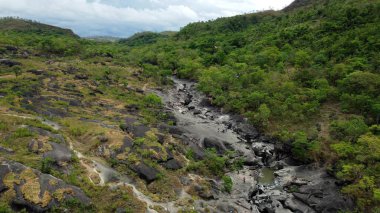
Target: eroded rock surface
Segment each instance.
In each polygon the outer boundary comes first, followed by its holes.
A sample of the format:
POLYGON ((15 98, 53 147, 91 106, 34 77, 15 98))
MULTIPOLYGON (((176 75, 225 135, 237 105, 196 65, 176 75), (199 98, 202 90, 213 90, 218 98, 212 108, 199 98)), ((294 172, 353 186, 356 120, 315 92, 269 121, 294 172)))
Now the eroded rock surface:
POLYGON ((74 186, 66 184, 65 182, 50 175, 41 173, 37 170, 32 169, 16 162, 0 159, 0 195, 9 197, 13 206, 26 208, 30 211, 35 212, 45 212, 49 210, 53 207, 59 205, 65 200, 74 199, 85 205, 89 205, 91 201, 84 193, 82 190, 74 186))

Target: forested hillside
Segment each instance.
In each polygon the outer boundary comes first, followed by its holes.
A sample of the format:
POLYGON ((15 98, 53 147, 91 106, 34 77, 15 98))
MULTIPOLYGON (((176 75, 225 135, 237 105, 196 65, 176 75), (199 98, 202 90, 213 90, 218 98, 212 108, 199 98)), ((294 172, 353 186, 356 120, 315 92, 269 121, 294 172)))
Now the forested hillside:
POLYGON ((183 78, 190 78, 199 82, 199 89, 209 95, 213 104, 223 107, 227 111, 243 114, 265 132, 280 139, 285 143, 291 143, 293 156, 304 163, 314 161, 328 165, 332 172, 344 183, 343 192, 355 197, 362 210, 379 205, 380 153, 379 133, 380 101, 380 1, 364 0, 331 0, 329 1, 297 1, 282 11, 268 11, 229 18, 222 18, 212 21, 189 24, 171 39, 164 39, 146 47, 133 48, 126 57, 130 62, 144 68, 145 72, 151 75, 164 75, 174 73, 183 78))
MULTIPOLYGON (((218 192, 227 197, 233 188, 231 178, 225 174, 254 163, 231 157, 233 152, 210 149, 200 151, 183 143, 175 119, 163 108, 163 101, 148 89, 163 90, 171 87, 173 75, 198 82, 197 89, 207 95, 207 100, 214 106, 222 108, 222 112, 241 115, 284 150, 300 165, 314 163, 325 168, 335 177, 342 193, 356 201, 356 212, 380 212, 380 0, 297 0, 282 11, 267 11, 189 24, 176 33, 158 33, 146 32, 115 42, 101 42, 80 38, 71 31, 26 20, 7 18, 0 19, 0 160, 4 162, 0 166, 0 212, 11 212, 15 205, 21 209, 59 212, 69 209, 75 212, 89 211, 94 212, 145 212, 146 208, 165 213, 162 203, 173 202, 183 212, 192 212, 192 206, 198 198, 213 200, 212 190, 218 188, 218 192), (99 165, 107 165, 124 180, 133 180, 133 185, 113 184, 114 190, 108 190, 99 172, 99 165), (177 193, 184 188, 190 196, 183 199, 177 193), (196 178, 187 186, 180 177, 196 178), (66 153, 57 160, 55 150, 66 153), (37 171, 55 176, 45 176, 37 171), (136 190, 142 193, 136 198, 136 190)), ((287 192, 297 192, 299 185, 288 187, 287 192)), ((261 213, 269 210, 262 206, 261 213)))

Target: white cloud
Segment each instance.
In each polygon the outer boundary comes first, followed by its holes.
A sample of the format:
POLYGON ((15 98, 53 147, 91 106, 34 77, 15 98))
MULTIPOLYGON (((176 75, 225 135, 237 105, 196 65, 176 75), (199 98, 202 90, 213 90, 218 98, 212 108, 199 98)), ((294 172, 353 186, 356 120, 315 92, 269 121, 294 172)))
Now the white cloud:
POLYGON ((204 0, 94 0, 0 0, 0 16, 17 16, 72 29, 77 33, 83 36, 98 35, 128 36, 136 32, 149 30, 154 31, 177 30, 188 23, 197 21, 213 19, 224 16, 230 16, 243 13, 266 9, 280 9, 291 3, 292 0, 204 0))

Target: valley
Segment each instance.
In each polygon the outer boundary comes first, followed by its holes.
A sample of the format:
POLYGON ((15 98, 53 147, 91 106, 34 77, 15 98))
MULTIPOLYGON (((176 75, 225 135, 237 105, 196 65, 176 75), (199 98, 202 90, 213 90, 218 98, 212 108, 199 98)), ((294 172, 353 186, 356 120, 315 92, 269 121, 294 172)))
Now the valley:
POLYGON ((188 24, 178 32, 143 32, 126 39, 106 37, 81 38, 70 30, 18 18, 0 18, 0 213, 19 212, 72 212, 163 213, 224 212, 232 213, 351 212, 378 212, 380 208, 380 104, 380 51, 380 2, 376 0, 297 0, 281 11, 265 11, 188 24))

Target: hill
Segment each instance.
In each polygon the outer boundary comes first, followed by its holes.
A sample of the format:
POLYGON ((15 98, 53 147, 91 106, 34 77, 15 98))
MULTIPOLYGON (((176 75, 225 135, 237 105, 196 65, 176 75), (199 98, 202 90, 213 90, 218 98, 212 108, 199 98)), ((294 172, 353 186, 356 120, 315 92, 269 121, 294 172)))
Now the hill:
POLYGON ((128 45, 129 46, 139 46, 151 44, 155 43, 160 39, 168 38, 168 37, 174 33, 170 32, 157 33, 153 32, 140 32, 142 33, 137 33, 130 37, 125 39, 121 39, 119 42, 119 43, 128 45))
POLYGON ((79 38, 76 34, 74 34, 72 30, 68 29, 64 29, 57 27, 29 20, 22 19, 9 17, 5 17, 7 18, 1 18, 0 21, 0 31, 10 31, 14 32, 31 33, 37 33, 43 35, 62 35, 79 38))
POLYGON ((163 69, 181 77, 193 79, 199 82, 198 88, 209 95, 212 103, 228 111, 243 115, 264 132, 290 146, 294 157, 302 162, 317 162, 330 168, 337 178, 345 182, 343 191, 356 199, 362 211, 368 212, 380 204, 376 194, 380 186, 379 166, 376 154, 366 157, 368 148, 379 150, 379 144, 375 145, 379 139, 378 132, 380 117, 380 57, 380 0, 341 0, 317 1, 297 0, 282 11, 267 11, 189 24, 171 39, 132 49, 129 55, 131 63, 141 66, 149 73, 155 73, 163 69), (362 187, 367 184, 371 184, 369 193, 364 192, 362 187), (360 170, 359 175, 354 174, 360 170))
POLYGON ((314 4, 320 4, 322 2, 326 2, 326 0, 295 0, 288 6, 283 9, 283 11, 287 12, 298 9, 305 9, 305 7, 312 6, 314 4))
POLYGON ((66 30, 42 24, 16 19, 4 20, 0 35, 0 212, 10 212, 10 208, 45 211, 102 212, 166 212, 165 208, 181 208, 181 212, 228 212, 251 208, 260 212, 338 212, 348 210, 356 212, 380 212, 380 0, 298 0, 282 11, 268 11, 188 24, 177 33, 142 32, 118 42, 98 42, 80 38, 66 30), (260 179, 271 179, 269 185, 260 183, 260 179), (356 204, 356 209, 352 209, 352 199, 356 204), (160 98, 151 91, 164 96, 160 98))

